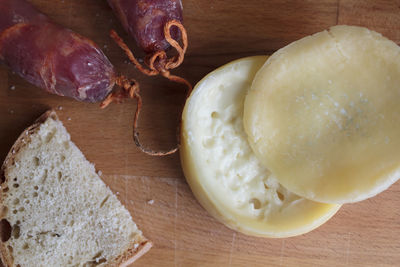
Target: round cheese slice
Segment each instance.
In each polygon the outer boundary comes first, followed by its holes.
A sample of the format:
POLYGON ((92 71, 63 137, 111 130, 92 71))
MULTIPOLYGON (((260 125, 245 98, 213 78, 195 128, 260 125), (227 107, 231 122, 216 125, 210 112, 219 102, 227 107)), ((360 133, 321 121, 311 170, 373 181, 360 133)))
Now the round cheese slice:
POLYGON ((314 202, 300 197, 286 190, 257 159, 249 146, 243 126, 243 105, 245 96, 257 71, 266 62, 267 56, 260 56, 241 59, 224 66, 212 72, 198 83, 187 102, 183 113, 181 147, 181 160, 185 176, 192 190, 199 201, 214 217, 232 229, 251 235, 269 237, 288 237, 305 233, 321 225, 334 215, 340 206, 314 202))
POLYGON ((339 204, 358 201, 371 197, 386 189, 400 177, 400 49, 396 44, 377 33, 361 27, 347 26, 335 26, 330 29, 302 39, 291 44, 276 52, 257 73, 244 104, 244 125, 251 146, 260 161, 271 170, 282 185, 296 194, 316 201, 339 204))

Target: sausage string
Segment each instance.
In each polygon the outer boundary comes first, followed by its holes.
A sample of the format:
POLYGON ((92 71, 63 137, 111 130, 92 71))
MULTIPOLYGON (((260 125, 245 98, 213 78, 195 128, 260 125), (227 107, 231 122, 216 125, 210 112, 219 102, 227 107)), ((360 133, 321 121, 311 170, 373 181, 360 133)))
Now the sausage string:
MULTIPOLYGON (((133 53, 119 35, 113 30, 111 30, 110 35, 111 37, 124 52, 137 69, 145 75, 152 76, 160 75, 174 82, 183 84, 188 88, 187 93, 187 97, 189 96, 192 90, 192 85, 185 79, 179 76, 173 75, 169 71, 181 65, 184 60, 184 56, 187 50, 188 44, 187 32, 182 24, 176 20, 169 20, 164 27, 164 34, 167 41, 177 52, 177 54, 169 59, 165 51, 158 51, 149 57, 147 57, 145 61, 148 68, 144 67, 136 58, 133 53), (170 31, 173 26, 177 27, 181 31, 183 47, 175 40, 171 36, 170 31)), ((178 151, 180 142, 179 127, 177 135, 178 143, 176 147, 166 151, 157 151, 144 147, 139 140, 138 121, 142 105, 142 99, 140 95, 139 83, 132 79, 128 79, 123 76, 117 78, 116 84, 121 87, 121 90, 112 93, 101 103, 100 107, 105 108, 113 102, 121 103, 124 98, 132 98, 137 100, 137 106, 133 122, 133 138, 135 143, 143 153, 153 156, 164 156, 172 154, 178 151)))

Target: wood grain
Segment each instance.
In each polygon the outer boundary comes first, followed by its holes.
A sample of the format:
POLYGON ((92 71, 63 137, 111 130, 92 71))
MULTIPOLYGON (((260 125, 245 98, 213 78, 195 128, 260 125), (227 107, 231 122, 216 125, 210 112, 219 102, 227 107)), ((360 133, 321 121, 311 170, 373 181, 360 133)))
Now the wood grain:
MULTIPOLYGON (((43 112, 49 108, 56 108, 73 140, 89 159, 101 170, 105 181, 128 208, 144 233, 155 242, 154 248, 133 266, 373 266, 399 266, 400 259, 400 183, 395 184, 387 191, 372 199, 343 207, 334 218, 318 229, 306 235, 285 239, 266 239, 250 237, 232 231, 210 217, 194 198, 183 177, 178 155, 161 158, 153 158, 140 153, 132 143, 131 122, 136 103, 131 101, 102 110, 95 104, 85 104, 48 94, 22 80, 3 66, 0 71, 0 160, 2 160, 21 131, 43 112)), ((363 25, 381 32, 400 44, 400 1, 310 0, 232 0, 228 1, 204 0, 183 0, 185 23, 189 33, 190 45, 185 62, 175 73, 186 77, 194 84, 214 68, 240 57, 259 54, 270 54, 281 47, 304 36, 317 32, 337 23, 363 25)), ((141 75, 129 64, 123 54, 106 34, 113 27, 123 36, 138 55, 142 54, 124 32, 104 0, 31 0, 34 4, 58 22, 92 39, 99 44, 119 71, 140 81, 145 106, 140 122, 142 141, 153 148, 168 148, 175 145, 175 131, 184 97, 184 88, 160 78, 148 78, 141 75)))

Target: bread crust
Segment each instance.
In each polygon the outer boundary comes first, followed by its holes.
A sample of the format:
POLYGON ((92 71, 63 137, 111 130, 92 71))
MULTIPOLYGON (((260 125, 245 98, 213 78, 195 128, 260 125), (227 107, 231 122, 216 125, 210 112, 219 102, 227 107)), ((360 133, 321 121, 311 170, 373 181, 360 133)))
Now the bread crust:
MULTIPOLYGON (((136 249, 132 243, 132 247, 125 251, 125 252, 120 258, 119 256, 119 260, 115 262, 115 266, 124 267, 128 267, 143 255, 148 252, 151 248, 152 247, 152 243, 148 240, 144 240, 136 249)), ((111 267, 114 264, 110 264, 111 267)))
MULTIPOLYGON (((24 130, 13 145, 0 169, 0 179, 1 185, 5 184, 8 181, 6 172, 7 168, 15 163, 15 158, 19 151, 30 142, 31 136, 39 131, 40 127, 47 119, 51 118, 58 121, 58 116, 54 110, 49 110, 43 114, 30 126, 24 130)), ((105 266, 116 266, 127 267, 151 249, 152 243, 143 237, 139 242, 141 243, 135 248, 136 242, 132 242, 129 248, 122 254, 118 256, 105 266)), ((6 243, 1 240, 0 245, 0 258, 5 267, 13 267, 15 266, 12 252, 7 247, 6 243)), ((7 187, 0 186, 0 220, 4 218, 5 214, 1 211, 5 208, 4 203, 4 199, 6 194, 3 190, 7 187)), ((4 230, 0 226, 0 236, 3 236, 4 230)))
MULTIPOLYGON (((18 138, 10 150, 0 170, 0 179, 3 185, 8 181, 6 172, 7 168, 15 163, 15 158, 19 151, 30 142, 31 136, 36 133, 39 129, 40 125, 45 122, 49 118, 58 119, 58 117, 54 110, 49 110, 40 116, 32 125, 25 129, 22 133, 18 138)), ((0 257, 2 261, 5 266, 14 266, 14 260, 12 254, 5 244, 2 240, 0 243, 0 257)), ((1 186, 0 195, 0 210, 3 211, 4 207, 4 202, 5 194, 3 190, 7 188, 1 186)), ((4 233, 4 229, 0 229, 1 235, 2 237, 4 233)), ((6 216, 2 212, 1 216, 6 216)), ((2 217, 0 219, 4 219, 2 217)))

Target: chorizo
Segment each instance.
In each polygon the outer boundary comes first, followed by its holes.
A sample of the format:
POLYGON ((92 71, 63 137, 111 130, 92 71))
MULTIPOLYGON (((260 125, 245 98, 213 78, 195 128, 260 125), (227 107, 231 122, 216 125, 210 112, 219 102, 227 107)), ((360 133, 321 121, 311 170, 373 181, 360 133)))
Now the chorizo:
POLYGON ((135 65, 139 71, 150 76, 161 75, 173 81, 185 84, 191 90, 191 84, 186 80, 180 77, 170 74, 170 70, 179 66, 183 61, 188 44, 186 31, 182 24, 182 5, 181 0, 107 0, 128 33, 133 36, 137 43, 147 54, 145 59, 145 63, 149 68, 142 66, 127 46, 115 31, 111 31, 111 36, 116 42, 125 52, 129 58, 135 65), (177 55, 168 58, 166 51, 171 46, 176 49, 177 55), (182 41, 182 47, 178 42, 181 37, 182 41))
MULTIPOLYGON (((181 0, 108 0, 109 5, 112 7, 125 29, 136 41, 139 46, 147 53, 153 53, 159 51, 163 51, 168 49, 170 45, 165 38, 164 33, 164 25, 169 21, 175 20, 182 23, 183 19, 182 12, 182 4, 181 0)), ((180 33, 177 28, 171 28, 171 37, 176 40, 180 38, 180 33)))
MULTIPOLYGON (((172 81, 184 84, 188 87, 187 96, 191 93, 192 87, 190 83, 184 78, 171 74, 170 70, 176 68, 183 62, 185 53, 188 45, 186 31, 182 24, 183 18, 182 14, 183 12, 181 0, 108 0, 109 4, 116 14, 126 31, 133 37, 140 48, 147 54, 144 61, 147 66, 147 68, 140 63, 129 48, 115 31, 111 31, 111 36, 115 41, 119 45, 139 71, 149 76, 160 75, 172 81), (176 49, 177 54, 169 59, 165 51, 171 46, 176 49), (182 41, 182 46, 178 43, 180 38, 182 41)), ((144 152, 149 155, 158 156, 168 155, 174 153, 178 150, 180 141, 178 136, 178 146, 168 151, 154 151, 141 145, 137 128, 137 123, 142 103, 137 89, 135 97, 138 102, 137 108, 133 124, 133 134, 135 144, 144 152)), ((114 101, 119 101, 119 98, 115 98, 112 93, 104 102, 103 107, 114 101)))
POLYGON ((80 101, 91 102, 97 102, 102 100, 112 91, 117 79, 113 66, 98 46, 90 40, 53 22, 45 15, 41 13, 25 0, 0 0, 0 59, 14 71, 29 82, 54 94, 70 97, 80 101))

